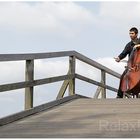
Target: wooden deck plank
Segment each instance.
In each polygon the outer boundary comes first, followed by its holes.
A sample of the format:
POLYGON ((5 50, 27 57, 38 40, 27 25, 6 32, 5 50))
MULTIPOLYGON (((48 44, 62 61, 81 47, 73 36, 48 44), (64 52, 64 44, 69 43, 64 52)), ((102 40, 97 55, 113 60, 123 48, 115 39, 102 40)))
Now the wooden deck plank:
POLYGON ((10 124, 0 127, 0 137, 19 138, 43 138, 41 137, 48 138, 74 138, 103 137, 140 137, 140 99, 94 99, 80 98, 70 102, 66 104, 62 104, 55 108, 51 110, 45 111, 28 117, 10 124))

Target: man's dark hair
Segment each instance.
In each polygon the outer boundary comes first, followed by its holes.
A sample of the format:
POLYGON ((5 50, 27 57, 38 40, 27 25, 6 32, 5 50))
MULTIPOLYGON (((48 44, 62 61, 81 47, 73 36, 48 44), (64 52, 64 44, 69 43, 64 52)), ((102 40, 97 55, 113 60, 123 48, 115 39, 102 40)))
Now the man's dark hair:
POLYGON ((133 27, 128 31, 132 32, 132 31, 136 33, 134 34, 138 34, 138 29, 135 27, 133 27))

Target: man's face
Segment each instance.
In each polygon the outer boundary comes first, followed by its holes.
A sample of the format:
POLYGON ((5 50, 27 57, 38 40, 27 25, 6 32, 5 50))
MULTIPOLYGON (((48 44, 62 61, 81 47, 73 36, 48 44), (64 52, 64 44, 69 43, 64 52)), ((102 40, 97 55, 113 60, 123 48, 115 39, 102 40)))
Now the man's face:
POLYGON ((129 33, 131 40, 133 40, 137 38, 137 34, 133 31, 130 31, 129 33))

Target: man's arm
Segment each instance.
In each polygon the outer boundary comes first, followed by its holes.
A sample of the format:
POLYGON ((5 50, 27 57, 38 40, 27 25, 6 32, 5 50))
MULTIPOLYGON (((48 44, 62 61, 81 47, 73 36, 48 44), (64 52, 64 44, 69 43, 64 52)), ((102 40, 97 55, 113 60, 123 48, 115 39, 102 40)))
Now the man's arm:
POLYGON ((118 57, 120 58, 120 60, 125 58, 127 56, 128 52, 128 44, 127 44, 122 52, 118 57))
POLYGON ((120 54, 119 56, 115 58, 116 63, 117 62, 120 62, 120 60, 126 57, 128 53, 128 44, 127 44, 124 49, 120 54))

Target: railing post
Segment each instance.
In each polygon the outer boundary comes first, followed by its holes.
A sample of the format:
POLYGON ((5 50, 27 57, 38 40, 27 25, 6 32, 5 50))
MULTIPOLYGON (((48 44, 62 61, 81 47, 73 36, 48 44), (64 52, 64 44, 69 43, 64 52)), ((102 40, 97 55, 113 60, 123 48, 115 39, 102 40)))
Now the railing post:
MULTIPOLYGON (((75 74, 75 56, 69 56, 69 74, 75 74)), ((75 77, 69 81, 69 95, 74 95, 75 93, 75 77)))
MULTIPOLYGON (((28 81, 33 81, 34 79, 34 60, 26 60, 26 64, 25 75, 25 80, 28 81)), ((26 88, 25 89, 25 110, 28 109, 32 108, 33 106, 33 87, 28 87, 26 88)))
MULTIPOLYGON (((104 86, 106 83, 106 74, 104 70, 101 70, 101 82, 104 86)), ((101 94, 101 98, 106 98, 106 88, 103 88, 102 86, 101 94)))

